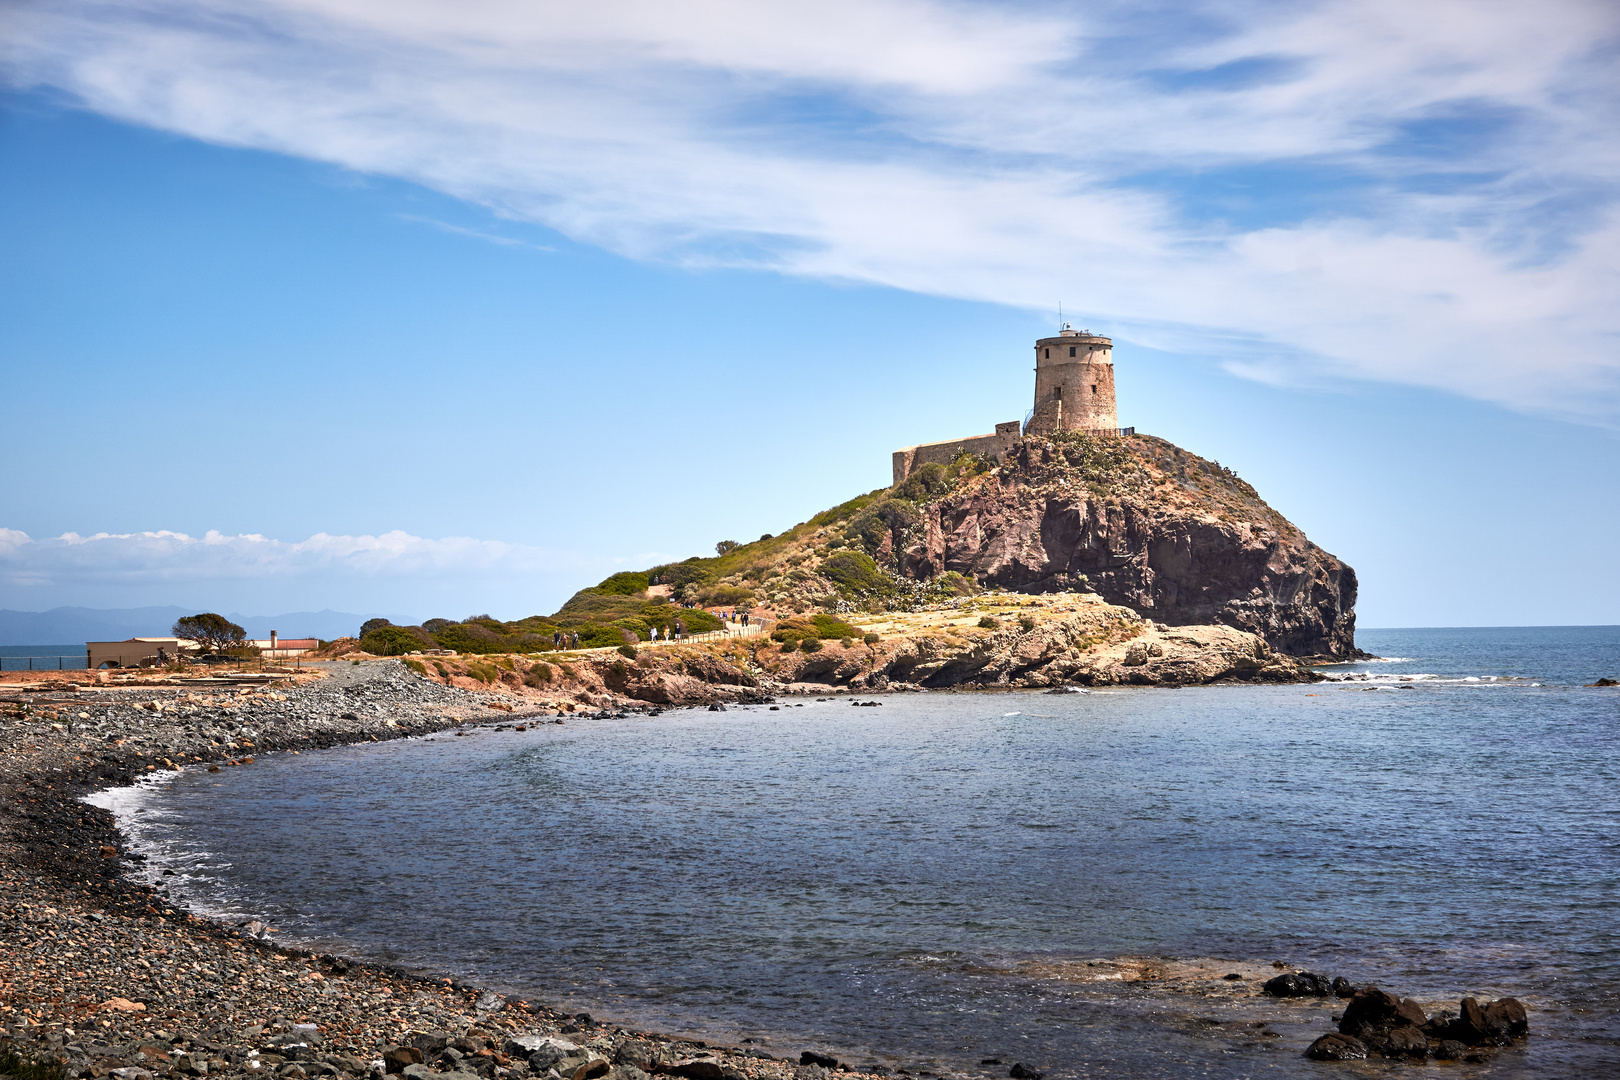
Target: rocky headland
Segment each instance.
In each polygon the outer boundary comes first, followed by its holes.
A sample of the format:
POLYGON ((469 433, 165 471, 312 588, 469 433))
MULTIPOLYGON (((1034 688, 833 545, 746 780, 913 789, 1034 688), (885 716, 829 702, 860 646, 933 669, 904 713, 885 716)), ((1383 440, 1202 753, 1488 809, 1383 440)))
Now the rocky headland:
MULTIPOLYGON (((955 571, 985 585, 1026 593, 1083 590, 1170 626, 1221 625, 1255 634, 1274 650, 1293 655, 1348 658, 1354 655, 1354 607, 1357 585, 1353 569, 1315 545, 1232 472, 1152 436, 1107 439, 1071 434, 1050 439, 1025 437, 1009 462, 918 503, 915 522, 899 518, 876 552, 910 578, 925 580, 955 571)), ((927 481, 915 485, 926 495, 927 481)))
POLYGON ((1353 569, 1315 545, 1231 471, 1151 436, 1105 437, 1069 432, 1023 439, 999 462, 962 454, 951 465, 923 464, 902 483, 836 506, 777 536, 717 545, 717 554, 619 575, 577 593, 557 613, 504 623, 484 615, 461 621, 434 618, 417 627, 378 626, 329 650, 329 655, 405 655, 423 675, 466 688, 498 683, 511 692, 554 705, 703 704, 753 700, 765 693, 881 690, 1197 685, 1220 681, 1310 681, 1311 665, 1363 657, 1354 645, 1356 578, 1353 569), (668 632, 684 625, 686 640, 668 649, 668 632), (740 633, 740 613, 751 617, 752 634, 740 633))

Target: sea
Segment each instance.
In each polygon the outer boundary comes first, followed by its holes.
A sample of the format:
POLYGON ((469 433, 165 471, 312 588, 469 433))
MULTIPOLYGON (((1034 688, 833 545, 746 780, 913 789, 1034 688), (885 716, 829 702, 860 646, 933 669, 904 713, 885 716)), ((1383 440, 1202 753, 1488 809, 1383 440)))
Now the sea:
POLYGON ((1516 996, 1530 1008, 1532 1037, 1481 1062, 1423 1066, 1457 1076, 1620 1076, 1620 689, 1585 685, 1620 673, 1620 627, 1362 630, 1357 644, 1383 659, 1322 668, 1330 681, 1308 685, 1095 690, 1088 693, 915 693, 818 700, 553 724, 278 755, 218 773, 195 770, 99 799, 111 808, 173 896, 223 920, 267 920, 280 940, 445 974, 622 1024, 796 1057, 805 1048, 915 1076, 1004 1077, 1017 1062, 1051 1077, 1241 1077, 1380 1073, 1414 1066, 1313 1064, 1301 1054, 1343 1008, 1336 999, 1277 1001, 1254 991, 1280 970, 1307 969, 1455 1010, 1459 998, 1516 996))
POLYGON ((86 666, 86 650, 83 642, 75 644, 45 645, 24 645, 0 646, 0 671, 53 670, 83 670, 86 666))

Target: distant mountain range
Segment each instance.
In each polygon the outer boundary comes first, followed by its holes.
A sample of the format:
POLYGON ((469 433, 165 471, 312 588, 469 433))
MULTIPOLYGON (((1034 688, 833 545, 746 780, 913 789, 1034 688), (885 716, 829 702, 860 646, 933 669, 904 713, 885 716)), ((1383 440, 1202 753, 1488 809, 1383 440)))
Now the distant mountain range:
MULTIPOLYGON (((78 644, 88 641, 124 640, 133 637, 167 636, 178 618, 198 613, 192 609, 169 606, 122 609, 96 609, 80 607, 60 607, 42 612, 25 612, 0 609, 0 646, 56 644, 78 644)), ((363 621, 378 616, 325 610, 317 612, 298 612, 276 615, 252 616, 230 613, 226 617, 243 627, 248 638, 267 638, 273 629, 283 638, 312 637, 327 639, 355 635, 363 621)), ((409 623, 414 620, 401 616, 385 616, 397 623, 409 623)))

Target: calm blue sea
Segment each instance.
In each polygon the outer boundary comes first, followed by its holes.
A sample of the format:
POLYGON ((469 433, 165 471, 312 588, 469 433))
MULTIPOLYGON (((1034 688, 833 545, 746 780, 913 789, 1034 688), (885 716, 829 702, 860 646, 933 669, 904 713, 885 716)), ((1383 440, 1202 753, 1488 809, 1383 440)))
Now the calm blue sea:
POLYGON ((82 669, 86 667, 86 650, 83 642, 75 644, 44 645, 0 646, 0 671, 31 670, 82 669))
POLYGON ((1581 685, 1620 672, 1620 627, 1363 631, 1359 644, 1389 659, 1328 669, 1337 681, 1309 686, 886 696, 882 708, 854 708, 845 700, 555 725, 262 758, 253 768, 189 773, 117 803, 125 826, 190 901, 228 918, 266 917, 284 938, 463 975, 523 996, 714 1041, 752 1040, 781 1054, 823 1048, 848 1061, 963 1076, 1003 1076, 1013 1060, 1065 1077, 1320 1075, 1299 1051, 1329 1027, 1334 1002, 1277 1003, 1248 992, 1280 962, 1379 985, 1434 1005, 1514 994, 1532 1007, 1533 1039, 1484 1065, 1446 1066, 1454 1076, 1620 1076, 1620 692, 1581 685), (1131 981, 1146 960, 1165 977, 1131 981))

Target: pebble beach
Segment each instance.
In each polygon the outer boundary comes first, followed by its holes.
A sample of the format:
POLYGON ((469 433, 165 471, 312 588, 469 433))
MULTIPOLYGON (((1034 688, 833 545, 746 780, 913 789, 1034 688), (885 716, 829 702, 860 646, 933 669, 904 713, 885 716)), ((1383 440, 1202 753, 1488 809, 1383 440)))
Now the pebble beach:
POLYGON ((636 1031, 443 977, 287 947, 263 924, 224 925, 196 916, 174 902, 117 830, 112 813, 81 800, 160 770, 252 768, 255 758, 482 725, 560 722, 552 713, 530 715, 500 694, 469 691, 418 678, 394 661, 375 661, 247 682, 143 679, 111 687, 87 671, 0 681, 0 1075, 130 1080, 210 1076, 321 1076, 583 1080, 643 1080, 652 1073, 700 1080, 816 1080, 841 1065, 811 1052, 796 1060, 780 1060, 754 1047, 729 1047, 636 1031))

